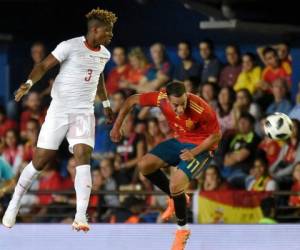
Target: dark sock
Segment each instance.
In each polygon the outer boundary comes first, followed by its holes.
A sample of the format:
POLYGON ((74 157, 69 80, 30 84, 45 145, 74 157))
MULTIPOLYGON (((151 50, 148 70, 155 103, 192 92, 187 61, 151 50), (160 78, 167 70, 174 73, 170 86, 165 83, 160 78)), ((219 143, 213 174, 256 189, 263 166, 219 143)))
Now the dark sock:
POLYGON ((164 192, 170 196, 169 181, 169 180, 163 172, 159 169, 158 170, 150 174, 146 175, 143 175, 150 181, 164 192))
POLYGON ((186 225, 187 221, 187 205, 185 193, 181 193, 181 194, 173 196, 172 197, 174 201, 175 211, 176 216, 177 220, 177 224, 180 226, 182 226, 186 225))

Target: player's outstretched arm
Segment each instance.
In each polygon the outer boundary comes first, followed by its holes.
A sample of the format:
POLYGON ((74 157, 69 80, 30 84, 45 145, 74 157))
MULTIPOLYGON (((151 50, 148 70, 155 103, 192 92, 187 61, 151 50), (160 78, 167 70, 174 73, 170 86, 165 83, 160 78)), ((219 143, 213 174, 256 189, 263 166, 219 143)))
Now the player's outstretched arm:
POLYGON ((52 68, 60 62, 51 54, 49 54, 43 61, 35 66, 32 70, 28 77, 28 80, 19 87, 15 94, 15 101, 17 101, 18 102, 23 96, 27 94, 31 87, 42 78, 47 71, 52 68))
POLYGON ((113 142, 117 142, 121 140, 121 134, 120 130, 122 126, 124 120, 127 115, 130 111, 134 105, 140 104, 140 95, 138 94, 130 96, 124 103, 123 106, 120 111, 113 127, 110 133, 110 136, 113 142))

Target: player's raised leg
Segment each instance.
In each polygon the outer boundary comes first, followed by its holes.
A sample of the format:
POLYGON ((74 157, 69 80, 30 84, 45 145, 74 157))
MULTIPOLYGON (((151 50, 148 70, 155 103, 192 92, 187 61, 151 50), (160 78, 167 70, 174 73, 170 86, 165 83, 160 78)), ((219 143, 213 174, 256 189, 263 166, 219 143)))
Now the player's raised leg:
POLYGON ((167 165, 168 164, 154 154, 148 153, 139 161, 138 166, 139 170, 148 180, 159 188, 165 193, 169 196, 170 196, 169 180, 166 175, 165 175, 161 169, 163 167, 167 165))
POLYGON ((87 220, 86 214, 89 202, 90 195, 91 191, 92 182, 91 178, 90 163, 91 155, 93 148, 86 144, 76 144, 74 147, 74 156, 76 163, 76 172, 74 185, 76 193, 76 213, 75 218, 73 224, 73 229, 79 231, 81 230, 85 232, 89 231, 89 226, 87 220))
POLYGON ((47 149, 37 148, 34 154, 33 159, 23 170, 17 183, 11 200, 2 220, 3 225, 9 228, 13 227, 16 221, 16 217, 18 213, 20 207, 20 203, 22 198, 42 169, 46 166, 49 161, 55 157, 56 150, 51 150, 47 149))

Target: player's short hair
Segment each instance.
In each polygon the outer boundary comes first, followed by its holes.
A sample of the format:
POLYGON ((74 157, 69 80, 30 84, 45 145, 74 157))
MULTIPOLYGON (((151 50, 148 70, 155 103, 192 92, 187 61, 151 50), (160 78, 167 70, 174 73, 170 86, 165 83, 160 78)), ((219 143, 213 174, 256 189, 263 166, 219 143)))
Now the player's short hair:
POLYGON ((100 9, 99 7, 95 9, 93 9, 88 13, 86 15, 88 26, 88 28, 90 28, 96 25, 96 26, 105 25, 109 25, 113 24, 117 21, 117 17, 113 12, 106 10, 100 9))
POLYGON ((186 90, 184 84, 184 83, 177 81, 171 81, 173 82, 169 82, 166 86, 166 92, 168 96, 181 97, 185 92, 186 94, 186 90))
POLYGON ((263 56, 266 56, 266 54, 271 53, 272 53, 277 57, 278 56, 277 52, 274 48, 270 47, 266 47, 263 51, 263 56))

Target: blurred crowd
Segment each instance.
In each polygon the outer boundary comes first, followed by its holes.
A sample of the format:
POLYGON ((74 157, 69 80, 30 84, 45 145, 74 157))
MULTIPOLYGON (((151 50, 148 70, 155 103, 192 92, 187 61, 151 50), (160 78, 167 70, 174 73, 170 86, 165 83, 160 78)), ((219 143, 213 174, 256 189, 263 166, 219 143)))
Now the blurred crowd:
MULTIPOLYGON (((113 112, 117 115, 127 97, 133 94, 157 90, 173 79, 184 82, 187 91, 200 96, 208 102, 214 109, 220 122, 223 135, 222 141, 211 164, 199 179, 191 181, 190 191, 198 190, 209 191, 242 189, 252 191, 270 191, 283 190, 300 191, 300 95, 293 101, 290 94, 291 85, 292 63, 289 46, 284 43, 257 48, 257 53, 241 53, 238 45, 232 44, 225 47, 226 61, 221 61, 215 53, 214 43, 208 39, 197 44, 201 61, 194 59, 191 44, 184 40, 177 45, 178 64, 170 61, 165 46, 160 43, 153 44, 149 50, 135 47, 127 51, 123 46, 112 48, 112 60, 113 66, 106 74, 106 85, 111 101, 113 112), (263 134, 263 123, 266 116, 275 112, 280 112, 290 115, 294 124, 292 136, 286 141, 274 141, 263 134)), ((112 143, 108 135, 112 126, 105 123, 100 100, 95 101, 96 128, 96 140, 92 163, 93 195, 91 196, 89 214, 91 220, 95 222, 125 222, 129 223, 146 222, 155 222, 160 220, 159 214, 165 207, 165 197, 150 195, 136 196, 105 193, 96 194, 100 191, 131 190, 158 191, 154 186, 137 171, 137 163, 145 153, 172 135, 165 118, 157 108, 144 108, 136 107, 128 116, 122 128, 124 137, 118 144, 112 143)), ((0 202, 0 213, 7 204, 10 194, 23 167, 31 161, 36 144, 40 127, 44 120, 51 99, 50 95, 51 87, 58 69, 51 69, 44 78, 34 86, 20 104, 12 101, 0 107, 0 202)), ((70 220, 74 214, 75 197, 71 195, 46 193, 44 194, 28 194, 23 201, 24 206, 21 211, 24 221, 62 222, 70 220)), ((68 150, 67 142, 63 141, 56 158, 50 163, 48 168, 32 186, 30 190, 40 191, 51 190, 72 191, 73 187, 75 162, 68 150)), ((23 70, 25 79, 33 66, 45 58, 46 50, 44 44, 37 42, 31 46, 31 64, 26 64, 23 70)), ((292 195, 280 202, 288 206, 296 207, 300 206, 300 196, 292 195)), ((166 169, 167 173, 173 169, 166 169)))

